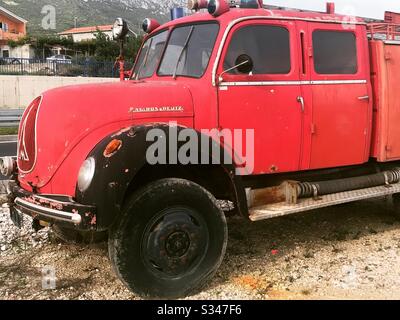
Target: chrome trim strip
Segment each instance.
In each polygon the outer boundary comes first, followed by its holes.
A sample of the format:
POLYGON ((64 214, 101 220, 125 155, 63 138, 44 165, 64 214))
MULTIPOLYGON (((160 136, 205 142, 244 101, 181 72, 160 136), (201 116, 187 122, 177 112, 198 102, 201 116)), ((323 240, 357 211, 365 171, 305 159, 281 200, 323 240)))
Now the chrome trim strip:
POLYGON ((71 222, 77 225, 81 223, 82 222, 82 218, 79 214, 75 214, 67 212, 60 211, 49 208, 43 207, 17 197, 15 200, 15 204, 26 208, 32 210, 38 210, 39 215, 43 215, 53 219, 62 221, 71 222))
MULTIPOLYGON (((35 157, 34 162, 30 170, 28 171, 23 171, 23 170, 19 168, 19 171, 25 174, 28 174, 32 172, 35 168, 37 163, 38 151, 37 138, 37 134, 38 120, 43 100, 43 95, 40 95, 40 102, 35 119, 35 130, 34 134, 35 144, 35 157)), ((17 163, 19 162, 20 140, 22 132, 21 135, 19 132, 18 136, 17 145, 17 163)), ((27 116, 26 116, 25 120, 27 119, 32 109, 30 109, 27 116)), ((24 135, 24 139, 23 144, 25 144, 25 133, 24 135)), ((24 118, 24 113, 21 119, 24 118)))
POLYGON ((271 15, 273 16, 251 16, 239 18, 233 21, 229 24, 225 30, 223 37, 221 41, 213 67, 212 72, 212 85, 215 86, 217 85, 217 70, 218 66, 226 40, 232 28, 237 24, 244 21, 251 20, 277 20, 300 21, 305 21, 319 23, 331 23, 351 25, 366 25, 366 22, 352 21, 326 20, 321 20, 309 18, 310 19, 304 18, 279 16, 271 15))
POLYGON ((264 81, 234 82, 221 82, 219 86, 280 86, 301 85, 327 85, 350 84, 366 84, 368 80, 326 80, 324 81, 264 81))
POLYGON ((385 40, 384 42, 385 44, 396 45, 400 45, 400 40, 385 40))

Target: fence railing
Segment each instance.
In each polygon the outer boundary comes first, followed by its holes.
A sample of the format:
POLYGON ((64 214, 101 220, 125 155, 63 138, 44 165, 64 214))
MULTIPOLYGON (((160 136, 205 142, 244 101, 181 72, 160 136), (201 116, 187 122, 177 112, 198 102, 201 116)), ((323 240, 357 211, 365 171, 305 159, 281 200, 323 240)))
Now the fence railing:
POLYGON ((24 110, 20 109, 8 109, 10 110, 1 109, 0 112, 0 128, 9 128, 18 127, 22 117, 24 110))
MULTIPOLYGON (((48 59, 44 60, 38 59, 12 58, 0 58, 0 75, 23 75, 56 76, 85 77, 119 77, 119 70, 114 67, 114 62, 108 61, 98 61, 83 59, 85 60, 54 60, 48 59)), ((127 62, 127 69, 132 68, 132 63, 127 62)))

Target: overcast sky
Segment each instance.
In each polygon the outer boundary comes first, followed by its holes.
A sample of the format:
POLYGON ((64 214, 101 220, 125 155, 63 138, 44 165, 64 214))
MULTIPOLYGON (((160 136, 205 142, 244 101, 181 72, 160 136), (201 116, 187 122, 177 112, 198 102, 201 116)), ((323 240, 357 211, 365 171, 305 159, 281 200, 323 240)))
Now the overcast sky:
MULTIPOLYGON (((400 0, 332 0, 331 2, 335 2, 336 6, 336 10, 338 13, 351 14, 359 16, 383 19, 384 15, 384 11, 391 11, 400 12, 400 0)), ((265 4, 277 5, 295 8, 316 10, 320 11, 324 11, 326 7, 326 2, 330 1, 327 0, 264 0, 265 4)))

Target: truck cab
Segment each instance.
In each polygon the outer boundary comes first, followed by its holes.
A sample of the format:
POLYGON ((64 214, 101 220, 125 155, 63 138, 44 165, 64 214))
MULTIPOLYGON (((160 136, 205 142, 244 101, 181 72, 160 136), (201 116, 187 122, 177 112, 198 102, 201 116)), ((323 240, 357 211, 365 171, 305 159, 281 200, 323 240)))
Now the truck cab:
POLYGON ((328 4, 326 13, 267 9, 257 1, 193 0, 189 5, 196 13, 161 25, 147 18, 143 27, 148 31, 129 77, 118 83, 73 86, 50 90, 34 100, 24 113, 19 130, 18 159, 4 158, 0 161, 2 173, 11 177, 8 205, 12 219, 18 225, 23 214, 33 217, 36 226, 49 224, 66 234, 70 232, 108 235, 110 258, 119 277, 133 291, 143 296, 170 298, 185 296, 197 290, 212 277, 222 262, 228 238, 226 215, 221 206, 221 200, 229 204, 231 213, 256 221, 374 197, 389 196, 396 200, 400 189, 400 156, 399 133, 390 119, 400 117, 397 92, 387 91, 387 73, 398 83, 400 55, 399 26, 384 24, 368 26, 363 19, 335 14, 333 4, 328 4))

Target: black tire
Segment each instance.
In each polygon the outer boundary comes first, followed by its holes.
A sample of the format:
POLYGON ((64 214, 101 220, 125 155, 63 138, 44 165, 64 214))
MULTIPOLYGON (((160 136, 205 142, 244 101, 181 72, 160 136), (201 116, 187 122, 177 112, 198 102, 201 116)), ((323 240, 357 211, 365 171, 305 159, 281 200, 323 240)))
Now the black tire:
POLYGON ((400 219, 400 194, 394 194, 386 197, 386 202, 388 210, 389 210, 393 217, 400 219))
POLYGON ((109 253, 114 269, 119 277, 131 291, 143 297, 174 299, 187 296, 199 290, 212 278, 222 262, 226 251, 228 235, 226 219, 216 200, 207 190, 192 182, 181 179, 163 179, 150 184, 132 195, 124 209, 121 218, 115 225, 110 234, 109 243, 109 253))
POLYGON ((57 225, 53 225, 52 228, 54 235, 60 240, 66 243, 77 244, 92 244, 99 243, 107 241, 108 237, 108 233, 104 231, 103 232, 85 231, 79 231, 63 227, 57 225))

